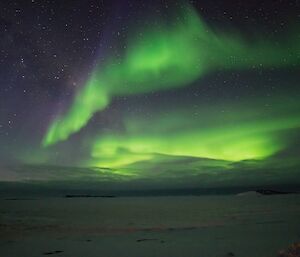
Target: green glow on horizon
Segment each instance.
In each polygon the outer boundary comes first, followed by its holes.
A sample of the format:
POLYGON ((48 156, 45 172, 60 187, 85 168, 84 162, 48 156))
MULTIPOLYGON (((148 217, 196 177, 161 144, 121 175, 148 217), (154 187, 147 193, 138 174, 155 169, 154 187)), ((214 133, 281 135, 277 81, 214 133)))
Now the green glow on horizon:
MULTIPOLYGON (((67 139, 86 125, 90 119, 95 113, 104 109, 108 106, 114 96, 124 96, 173 89, 186 86, 209 72, 217 70, 238 69, 246 69, 255 66, 264 68, 294 65, 299 63, 298 53, 300 44, 294 40, 290 40, 292 45, 280 46, 274 46, 272 42, 258 41, 248 44, 238 36, 215 32, 206 26, 193 8, 187 7, 183 12, 179 19, 173 22, 172 26, 162 25, 159 29, 155 28, 143 32, 143 36, 135 37, 130 37, 126 52, 121 59, 112 59, 96 68, 84 87, 78 91, 72 104, 68 111, 55 119, 50 126, 43 140, 43 146, 48 146, 67 139)), ((256 156, 257 151, 266 152, 258 147, 252 152, 248 152, 242 155, 256 156)), ((224 154, 224 158, 229 158, 230 153, 224 154)), ((261 157, 269 154, 260 153, 261 157)), ((182 136, 181 141, 187 140, 182 136)), ((162 150, 168 147, 161 146, 162 150)), ((269 143, 265 143, 270 149, 269 143)), ((233 159, 241 159, 237 157, 233 159)))
POLYGON ((246 134, 240 138, 236 138, 234 134, 230 134, 217 140, 214 138, 209 138, 205 139, 206 135, 194 131, 190 133, 183 133, 174 137, 150 136, 130 137, 102 138, 97 141, 93 149, 92 157, 97 158, 98 156, 100 160, 96 162, 99 167, 107 167, 114 168, 123 167, 141 161, 148 161, 154 158, 155 154, 160 154, 181 157, 194 157, 233 161, 238 161, 250 159, 262 159, 268 157, 278 151, 282 147, 281 142, 277 142, 273 138, 262 134, 251 136, 246 134), (109 149, 112 153, 106 155, 104 149, 109 149))
POLYGON ((158 155, 162 155, 178 157, 193 157, 213 159, 234 162, 246 160, 263 160, 277 153, 289 145, 289 141, 282 134, 291 129, 300 128, 299 107, 291 106, 280 106, 274 103, 277 108, 268 118, 259 108, 246 109, 242 106, 234 111, 234 108, 228 117, 225 117, 226 123, 222 119, 222 115, 217 116, 215 111, 203 111, 199 117, 194 116, 188 111, 176 111, 166 112, 162 114, 156 114, 150 119, 144 119, 141 117, 132 117, 125 120, 126 128, 126 132, 115 134, 105 134, 98 137, 92 145, 91 155, 92 159, 90 164, 101 167, 120 168, 144 161, 148 162, 154 160, 158 155), (214 115, 213 121, 209 121, 209 115, 214 115), (244 118, 248 112, 249 117, 244 118), (181 126, 187 124, 185 128, 181 126))

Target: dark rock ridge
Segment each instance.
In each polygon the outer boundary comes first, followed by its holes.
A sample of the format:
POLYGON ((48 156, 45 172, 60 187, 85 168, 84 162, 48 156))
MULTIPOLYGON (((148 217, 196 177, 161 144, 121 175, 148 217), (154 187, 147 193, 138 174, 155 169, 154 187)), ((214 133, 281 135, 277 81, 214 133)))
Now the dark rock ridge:
POLYGON ((89 194, 85 195, 86 194, 76 195, 69 194, 64 196, 66 197, 64 198, 113 198, 117 196, 111 195, 87 195, 89 194))
POLYGON ((271 195, 286 194, 294 194, 297 192, 294 192, 280 191, 265 189, 261 189, 254 191, 256 192, 263 195, 271 195))

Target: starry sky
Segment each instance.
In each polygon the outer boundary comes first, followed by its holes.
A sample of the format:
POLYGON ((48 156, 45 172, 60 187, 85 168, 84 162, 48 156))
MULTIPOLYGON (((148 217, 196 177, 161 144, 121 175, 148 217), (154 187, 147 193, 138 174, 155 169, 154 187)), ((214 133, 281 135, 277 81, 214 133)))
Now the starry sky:
POLYGON ((80 0, 68 1, 44 0, 0 1, 0 181, 44 182, 56 184, 61 182, 82 185, 95 185, 101 188, 136 188, 211 187, 288 184, 300 184, 300 85, 300 1, 214 1, 154 0, 149 1, 131 0, 80 0))

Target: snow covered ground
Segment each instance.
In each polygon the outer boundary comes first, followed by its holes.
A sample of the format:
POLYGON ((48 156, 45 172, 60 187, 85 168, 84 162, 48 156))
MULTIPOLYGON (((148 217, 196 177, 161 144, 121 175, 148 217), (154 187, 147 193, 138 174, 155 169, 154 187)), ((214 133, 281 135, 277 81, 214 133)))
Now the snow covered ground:
POLYGON ((50 198, 28 199, 0 199, 0 257, 39 257, 43 256, 66 257, 173 257, 223 257, 227 256, 248 257, 262 257, 275 256, 278 251, 292 243, 300 240, 300 195, 283 195, 261 196, 253 194, 248 194, 240 196, 213 196, 135 197, 100 198, 50 198))

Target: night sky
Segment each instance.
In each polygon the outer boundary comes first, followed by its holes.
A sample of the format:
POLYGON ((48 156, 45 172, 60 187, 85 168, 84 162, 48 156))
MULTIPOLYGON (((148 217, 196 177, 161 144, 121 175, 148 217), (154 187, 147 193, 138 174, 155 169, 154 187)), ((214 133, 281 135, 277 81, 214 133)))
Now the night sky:
POLYGON ((211 187, 292 184, 300 184, 300 87, 300 1, 171 1, 112 0, 92 1, 18 0, 20 1, 0 1, 0 181, 9 181, 65 183, 76 183, 82 185, 96 185, 100 188, 128 188, 211 187))

